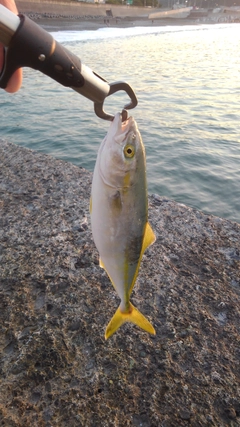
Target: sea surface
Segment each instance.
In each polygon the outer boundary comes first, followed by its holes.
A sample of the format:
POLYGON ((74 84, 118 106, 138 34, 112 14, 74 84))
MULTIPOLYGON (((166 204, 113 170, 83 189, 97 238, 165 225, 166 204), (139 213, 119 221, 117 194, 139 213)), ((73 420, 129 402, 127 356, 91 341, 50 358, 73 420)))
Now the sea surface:
MULTIPOLYGON (((139 104, 131 113, 137 122, 146 148, 148 184, 149 193, 155 193, 215 215, 240 222, 240 24, 217 24, 210 25, 116 28, 105 28, 94 31, 59 31, 51 34, 66 47, 81 58, 82 62, 110 82, 125 81, 132 85, 137 95, 139 104)), ((49 78, 31 69, 25 69, 22 89, 17 94, 11 95, 1 91, 0 104, 0 137, 21 145, 73 163, 93 171, 98 148, 108 129, 109 123, 95 116, 92 102, 70 89, 64 88, 49 78)), ((121 110, 129 98, 123 93, 107 98, 105 109, 113 115, 121 110)))

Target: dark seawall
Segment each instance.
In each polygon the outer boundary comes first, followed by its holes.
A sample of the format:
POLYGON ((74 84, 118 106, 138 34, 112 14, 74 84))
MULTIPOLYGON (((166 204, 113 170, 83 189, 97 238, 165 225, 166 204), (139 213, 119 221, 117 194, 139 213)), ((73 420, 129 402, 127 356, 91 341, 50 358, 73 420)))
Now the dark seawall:
POLYGON ((104 341, 104 329, 120 302, 104 271, 98 265, 98 255, 92 239, 89 218, 89 200, 92 175, 86 170, 4 141, 0 141, 0 371, 0 415, 1 425, 29 427, 103 426, 121 427, 240 426, 240 316, 240 228, 239 224, 200 212, 186 206, 156 195, 149 196, 149 220, 157 236, 156 243, 145 252, 132 296, 133 303, 153 324, 158 334, 152 337, 132 325, 125 324, 108 342, 104 341))
POLYGON ((147 17, 149 13, 150 9, 147 8, 122 5, 118 5, 98 4, 84 2, 70 1, 63 1, 59 2, 52 0, 45 1, 39 0, 15 0, 19 11, 23 13, 30 13, 28 12, 55 14, 82 16, 88 15, 97 16, 106 16, 106 10, 111 9, 114 17, 118 16, 120 17, 133 16, 131 17, 142 16, 147 17))

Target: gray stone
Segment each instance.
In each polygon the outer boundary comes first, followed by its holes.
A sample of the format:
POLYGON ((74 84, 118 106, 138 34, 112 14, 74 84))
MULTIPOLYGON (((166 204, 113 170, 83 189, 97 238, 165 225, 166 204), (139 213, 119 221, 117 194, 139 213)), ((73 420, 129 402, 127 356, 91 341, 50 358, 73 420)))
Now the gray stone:
POLYGON ((152 337, 135 326, 126 324, 108 341, 103 340, 105 327, 119 304, 119 300, 106 274, 98 265, 98 254, 92 239, 89 214, 89 202, 92 173, 71 164, 1 141, 0 146, 0 249, 1 253, 0 274, 0 387, 1 391, 0 422, 7 426, 114 426, 123 427, 132 425, 158 427, 162 425, 177 426, 239 426, 240 420, 240 336, 240 226, 236 223, 208 215, 157 195, 149 196, 149 219, 158 239, 144 254, 132 296, 133 303, 155 326, 156 336, 152 337))

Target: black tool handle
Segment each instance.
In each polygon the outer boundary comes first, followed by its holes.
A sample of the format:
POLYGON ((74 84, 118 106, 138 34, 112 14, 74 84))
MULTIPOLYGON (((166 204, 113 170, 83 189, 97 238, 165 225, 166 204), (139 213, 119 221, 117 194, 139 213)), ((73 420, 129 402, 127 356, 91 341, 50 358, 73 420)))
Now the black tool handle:
POLYGON ((78 88, 84 85, 84 78, 81 73, 82 65, 80 59, 65 48, 60 44, 47 32, 27 17, 19 14, 20 23, 10 42, 9 46, 5 51, 4 66, 0 78, 0 87, 5 89, 10 78, 16 69, 27 66, 40 71, 58 82, 64 86, 69 87, 78 88))
POLYGON ((64 86, 70 87, 82 95, 94 102, 94 110, 98 117, 108 120, 113 120, 114 116, 107 113, 103 110, 103 103, 108 96, 119 91, 125 91, 132 101, 123 107, 128 110, 137 106, 137 98, 132 88, 126 82, 117 82, 110 84, 104 79, 88 67, 81 63, 80 59, 60 44, 46 31, 24 15, 19 14, 18 17, 8 10, 4 6, 0 5, 0 40, 6 47, 4 51, 4 64, 2 72, 0 74, 0 88, 6 88, 10 78, 17 69, 23 67, 29 67, 40 71, 64 86))

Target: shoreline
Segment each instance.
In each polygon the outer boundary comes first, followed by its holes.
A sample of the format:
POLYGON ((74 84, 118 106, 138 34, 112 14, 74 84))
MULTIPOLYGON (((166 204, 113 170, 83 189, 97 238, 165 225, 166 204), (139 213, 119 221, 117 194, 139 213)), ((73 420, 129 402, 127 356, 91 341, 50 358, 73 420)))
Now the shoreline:
POLYGON ((101 28, 119 28, 142 27, 158 27, 179 26, 202 25, 213 25, 219 23, 217 17, 210 15, 207 17, 195 19, 186 18, 182 19, 167 18, 163 19, 149 19, 147 15, 123 16, 117 16, 109 17, 105 15, 72 15, 47 13, 31 12, 23 12, 20 7, 19 11, 31 19, 47 31, 62 31, 60 30, 78 31, 97 30, 101 28))
POLYGON ((127 28, 133 26, 175 26, 196 25, 234 22, 233 16, 227 15, 222 12, 214 13, 210 11, 206 12, 206 15, 200 13, 184 18, 175 18, 149 19, 149 15, 153 12, 165 11, 165 9, 122 5, 106 4, 94 4, 83 2, 64 0, 60 1, 52 0, 16 0, 18 11, 28 16, 34 21, 44 28, 50 31, 61 30, 63 26, 65 30, 89 30, 107 27, 112 27, 127 28))
MULTIPOLYGON (((203 25, 213 25, 217 23, 210 20, 203 22, 196 22, 196 20, 184 19, 180 20, 172 19, 154 20, 152 21, 148 19, 127 17, 128 18, 110 18, 107 23, 107 18, 102 17, 90 18, 79 17, 71 19, 62 17, 58 18, 46 18, 42 17, 37 19, 33 19, 36 23, 46 30, 50 32, 57 31, 86 31, 97 30, 103 28, 120 28, 143 27, 161 27, 178 26, 203 25)), ((32 19, 31 14, 27 15, 32 19)))

